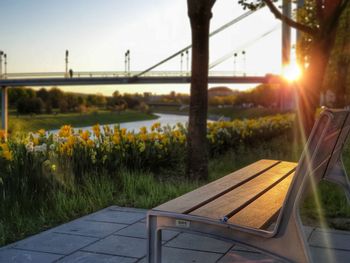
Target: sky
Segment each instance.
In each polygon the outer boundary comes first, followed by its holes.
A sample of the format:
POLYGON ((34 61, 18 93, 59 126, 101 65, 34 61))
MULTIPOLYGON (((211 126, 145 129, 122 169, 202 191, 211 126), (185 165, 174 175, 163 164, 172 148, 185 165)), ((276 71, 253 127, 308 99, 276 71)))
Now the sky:
MULTIPOLYGON (((129 48, 131 60, 131 70, 144 70, 191 43, 191 34, 189 20, 187 16, 187 0, 181 0, 76 0, 72 1, 66 0, 0 0, 1 15, 0 32, 0 49, 6 52, 8 56, 8 72, 63 72, 65 68, 64 54, 65 50, 69 50, 69 67, 75 71, 124 71, 124 54, 129 48)), ((250 74, 281 73, 281 35, 280 24, 267 9, 261 10, 235 25, 217 35, 210 40, 210 63, 234 50, 238 52, 235 67, 233 57, 213 69, 223 71, 244 70, 250 74), (265 38, 259 39, 261 35, 274 28, 275 30, 265 38), (243 49, 246 53, 245 58, 242 54, 243 49), (251 43, 246 48, 246 43, 251 43)), ((64 90, 92 93, 100 92, 108 96, 117 90, 130 93, 139 92, 168 93, 173 90, 180 93, 189 92, 189 85, 120 85, 114 86, 65 87, 64 90)), ((244 12, 237 0, 217 0, 213 8, 213 16, 211 22, 211 32, 244 12)), ((158 70, 180 70, 180 56, 158 68, 158 70)), ((236 85, 231 88, 246 89, 248 85, 236 85)), ((185 61, 182 69, 186 69, 185 61)))

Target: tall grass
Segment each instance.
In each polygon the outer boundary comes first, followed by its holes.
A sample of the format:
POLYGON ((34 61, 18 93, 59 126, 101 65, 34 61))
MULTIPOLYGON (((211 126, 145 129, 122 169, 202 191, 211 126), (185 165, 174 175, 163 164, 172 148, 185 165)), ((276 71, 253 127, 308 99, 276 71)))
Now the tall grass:
MULTIPOLYGON (((13 193, 17 198, 4 199, 0 206, 0 246, 62 223, 111 205, 129 206, 143 208, 150 208, 197 188, 202 185, 208 183, 208 181, 190 181, 186 179, 184 165, 179 164, 175 169, 164 168, 154 172, 149 171, 131 170, 123 168, 117 169, 112 172, 104 170, 100 170, 96 173, 87 172, 78 184, 62 185, 58 182, 50 191, 46 191, 41 194, 28 193, 21 198, 20 193, 13 193)), ((294 144, 291 134, 286 133, 268 140, 263 140, 259 142, 238 143, 236 148, 230 150, 225 153, 212 155, 209 165, 209 182, 260 159, 278 159, 292 161, 297 161, 302 149, 302 145, 294 144)), ((344 229, 350 229, 346 219, 350 217, 350 210, 342 191, 330 184, 322 183, 319 189, 323 211, 327 218, 329 225, 344 229), (346 222, 337 220, 344 217, 346 222)), ((306 201, 302 209, 302 214, 304 221, 310 224, 318 224, 318 212, 311 195, 306 201)), ((345 166, 350 172, 350 148, 347 144, 344 155, 345 166)), ((41 175, 44 179, 44 184, 51 182, 48 172, 43 169, 41 175)), ((24 171, 25 167, 16 167, 24 171)), ((24 174, 30 177, 30 172, 24 174)))

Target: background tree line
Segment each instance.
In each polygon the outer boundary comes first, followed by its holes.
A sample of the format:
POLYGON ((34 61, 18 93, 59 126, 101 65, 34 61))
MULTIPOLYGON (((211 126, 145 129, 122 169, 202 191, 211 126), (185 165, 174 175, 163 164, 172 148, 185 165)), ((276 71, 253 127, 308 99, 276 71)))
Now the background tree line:
POLYGON ((120 94, 118 91, 114 92, 112 96, 105 96, 99 93, 95 94, 84 94, 65 92, 55 87, 50 89, 41 88, 40 90, 36 90, 28 88, 20 87, 18 88, 13 88, 9 89, 9 105, 11 108, 16 109, 18 114, 36 114, 47 113, 45 114, 58 113, 78 112, 82 113, 99 109, 109 110, 119 112, 128 109, 138 109, 142 111, 148 111, 148 106, 145 104, 143 96, 138 94, 120 94))

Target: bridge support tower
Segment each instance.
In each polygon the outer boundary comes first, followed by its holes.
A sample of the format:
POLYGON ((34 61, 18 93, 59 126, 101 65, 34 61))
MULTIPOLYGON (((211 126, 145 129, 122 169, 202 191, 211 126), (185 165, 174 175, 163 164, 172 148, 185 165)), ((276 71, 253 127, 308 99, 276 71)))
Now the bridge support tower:
MULTIPOLYGON (((283 68, 289 64, 290 64, 291 46, 291 28, 284 20, 282 23, 282 66, 283 68)), ((289 18, 291 18, 291 8, 292 8, 290 0, 283 0, 283 5, 282 9, 283 15, 289 18)))
POLYGON ((5 132, 5 138, 7 137, 8 127, 8 91, 7 87, 3 86, 2 88, 1 86, 2 96, 2 104, 1 102, 2 108, 1 107, 2 130, 6 131, 5 132))

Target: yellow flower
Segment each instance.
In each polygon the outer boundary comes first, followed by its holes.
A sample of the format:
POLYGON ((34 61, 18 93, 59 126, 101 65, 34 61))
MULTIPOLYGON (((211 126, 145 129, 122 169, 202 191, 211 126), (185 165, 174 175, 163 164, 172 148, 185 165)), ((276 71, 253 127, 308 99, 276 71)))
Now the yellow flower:
POLYGON ((153 132, 149 134, 149 138, 152 142, 153 141, 156 139, 157 133, 153 132))
POLYGON ((128 134, 127 132, 127 140, 128 142, 133 143, 135 140, 135 138, 133 134, 129 132, 128 134))
POLYGON ((2 143, 1 145, 0 143, 0 147, 3 151, 8 150, 8 145, 6 143, 2 143))
POLYGON ((164 136, 161 141, 163 142, 161 143, 165 145, 169 144, 170 141, 169 138, 164 136))
POLYGON ((126 133, 126 128, 122 128, 121 131, 122 138, 123 137, 125 137, 126 133))
POLYGON ((120 133, 120 127, 121 126, 118 125, 114 126, 114 130, 113 128, 114 133, 120 133))
POLYGON ((6 131, 4 130, 0 130, 0 143, 5 141, 6 137, 6 131))
POLYGON ((98 139, 100 136, 100 128, 99 124, 97 124, 92 127, 95 137, 96 136, 98 139))
POLYGON ((34 139, 33 137, 33 141, 34 145, 39 145, 39 138, 35 137, 34 139))
POLYGON ((109 135, 111 130, 110 131, 110 127, 108 125, 104 125, 103 128, 105 135, 109 135))
POLYGON ((155 122, 151 127, 152 132, 153 131, 160 128, 160 123, 159 122, 155 122))
POLYGON ((120 142, 120 137, 119 133, 116 133, 114 134, 112 140, 113 138, 113 143, 115 144, 119 144, 120 142))
POLYGON ((146 134, 147 132, 147 128, 144 126, 140 128, 140 133, 142 134, 146 134))
POLYGON ((146 135, 148 134, 144 134, 142 133, 138 135, 140 136, 139 137, 141 141, 147 141, 148 136, 146 135))
POLYGON ((13 159, 11 151, 4 151, 3 153, 3 157, 7 160, 12 160, 13 159))
POLYGON ((69 137, 72 133, 72 127, 69 125, 66 125, 62 126, 58 133, 60 137, 69 137))
POLYGON ((89 141, 88 140, 90 137, 90 132, 86 130, 87 131, 84 131, 80 133, 80 137, 85 141, 89 141))
POLYGON ((73 145, 75 142, 75 137, 73 136, 69 136, 67 142, 66 141, 67 145, 72 146, 73 146, 73 145))
POLYGON ((2 157, 6 159, 7 160, 12 160, 13 158, 12 153, 9 149, 7 144, 3 143, 4 144, 0 144, 0 147, 2 151, 2 157))
POLYGON ((94 146, 94 142, 90 139, 87 140, 87 144, 89 147, 93 147, 94 146))
POLYGON ((183 143, 186 141, 186 136, 184 135, 180 135, 182 136, 178 136, 180 137, 178 138, 180 143, 182 144, 183 143))
POLYGON ((37 131, 37 135, 38 134, 41 136, 45 136, 46 135, 46 131, 43 129, 41 129, 37 131))

